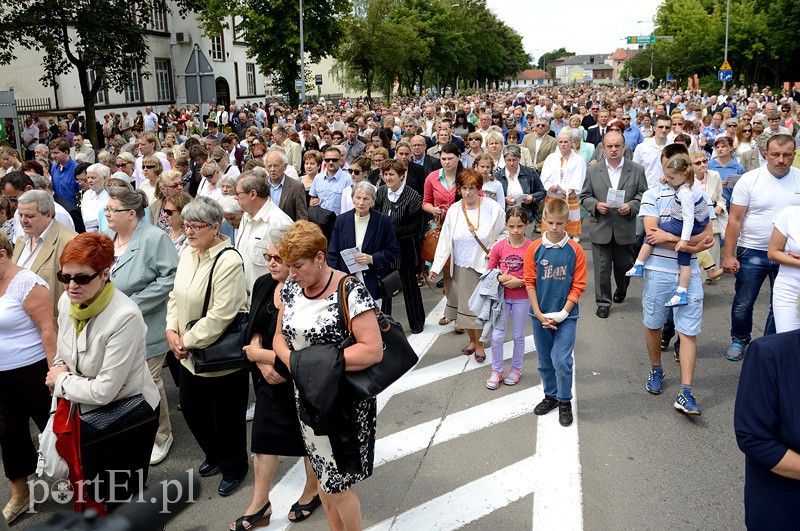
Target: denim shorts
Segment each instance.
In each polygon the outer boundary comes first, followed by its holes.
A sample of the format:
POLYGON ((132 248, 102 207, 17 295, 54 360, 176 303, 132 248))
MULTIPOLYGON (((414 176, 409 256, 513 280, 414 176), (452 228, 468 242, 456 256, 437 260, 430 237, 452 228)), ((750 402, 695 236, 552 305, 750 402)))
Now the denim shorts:
MULTIPOLYGON (((678 286, 679 274, 644 269, 644 284, 642 297, 643 317, 643 325, 649 329, 659 329, 665 324, 670 308, 663 306, 672 296, 678 286)), ((698 336, 701 332, 703 301, 703 292, 699 272, 693 271, 687 294, 688 305, 673 307, 675 327, 678 332, 688 336, 698 336)))

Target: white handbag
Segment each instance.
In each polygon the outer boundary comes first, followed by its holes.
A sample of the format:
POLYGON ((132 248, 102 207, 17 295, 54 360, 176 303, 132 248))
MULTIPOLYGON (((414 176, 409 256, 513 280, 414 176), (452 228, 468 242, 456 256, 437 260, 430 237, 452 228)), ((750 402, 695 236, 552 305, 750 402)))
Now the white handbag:
POLYGON ((54 396, 51 404, 50 415, 46 427, 38 437, 39 445, 37 464, 36 472, 37 476, 50 482, 55 482, 68 479, 69 475, 69 469, 67 463, 58 453, 56 447, 57 436, 53 431, 54 414, 57 406, 57 400, 54 396))

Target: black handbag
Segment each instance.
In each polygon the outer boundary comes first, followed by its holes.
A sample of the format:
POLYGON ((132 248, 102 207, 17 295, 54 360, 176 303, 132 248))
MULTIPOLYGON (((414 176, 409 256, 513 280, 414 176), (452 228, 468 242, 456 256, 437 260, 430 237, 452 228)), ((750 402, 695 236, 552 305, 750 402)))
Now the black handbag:
POLYGON ((115 401, 80 415, 80 437, 82 445, 95 444, 111 437, 128 431, 156 419, 155 410, 151 407, 141 393, 133 396, 115 401))
POLYGON ((382 278, 378 278, 378 289, 381 299, 390 299, 399 294, 402 290, 402 281, 398 270, 394 270, 386 276, 382 278))
MULTIPOLYGON (((190 350, 194 361, 195 373, 198 374, 249 367, 251 364, 243 350, 243 346, 249 342, 245 336, 248 330, 249 316, 248 312, 239 312, 219 338, 212 344, 203 348, 195 348, 190 350)), ((209 277, 203 308, 202 315, 205 316, 207 312, 211 294, 214 269, 221 255, 228 250, 238 253, 233 247, 227 247, 218 253, 214 260, 209 277)), ((190 321, 187 325, 187 329, 191 329, 200 319, 190 321)))
MULTIPOLYGON (((375 396, 381 392, 407 372, 417 363, 419 358, 409 343, 402 326, 391 317, 376 309, 376 315, 380 329, 383 343, 383 357, 381 361, 365 369, 358 371, 345 371, 343 391, 350 396, 356 399, 363 399, 375 396)), ((345 276, 339 283, 338 292, 340 312, 340 318, 351 335, 339 344, 342 350, 355 343, 352 333, 352 329, 345 286, 349 278, 357 279, 352 276, 345 276)))

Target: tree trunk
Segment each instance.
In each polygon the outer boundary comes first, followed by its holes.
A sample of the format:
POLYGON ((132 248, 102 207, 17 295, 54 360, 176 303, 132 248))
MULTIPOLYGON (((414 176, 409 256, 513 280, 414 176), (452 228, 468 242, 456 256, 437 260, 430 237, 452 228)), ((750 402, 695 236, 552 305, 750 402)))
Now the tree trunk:
POLYGON ((102 81, 101 77, 96 78, 94 86, 89 87, 88 69, 85 64, 76 64, 76 68, 80 83, 80 87, 85 111, 85 118, 88 136, 93 149, 99 149, 99 145, 97 134, 95 106, 95 98, 102 81))

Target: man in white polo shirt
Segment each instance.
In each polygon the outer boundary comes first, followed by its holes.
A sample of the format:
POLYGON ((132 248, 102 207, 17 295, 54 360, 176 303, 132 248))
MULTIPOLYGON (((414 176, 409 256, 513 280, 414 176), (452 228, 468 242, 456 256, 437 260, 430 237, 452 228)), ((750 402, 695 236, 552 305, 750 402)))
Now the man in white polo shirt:
MULTIPOLYGON (((766 155, 767 165, 746 173, 741 177, 733 191, 725 240, 723 267, 727 273, 736 274, 735 291, 731 312, 731 344, 725 357, 732 361, 740 361, 751 339, 753 308, 764 280, 769 277, 771 292, 778 270, 778 264, 769 260, 767 254, 775 216, 786 207, 800 204, 800 169, 790 167, 794 159, 795 143, 790 135, 778 134, 771 137, 767 143, 766 155)), ((770 308, 763 335, 775 334, 775 328, 770 295, 770 308)))

